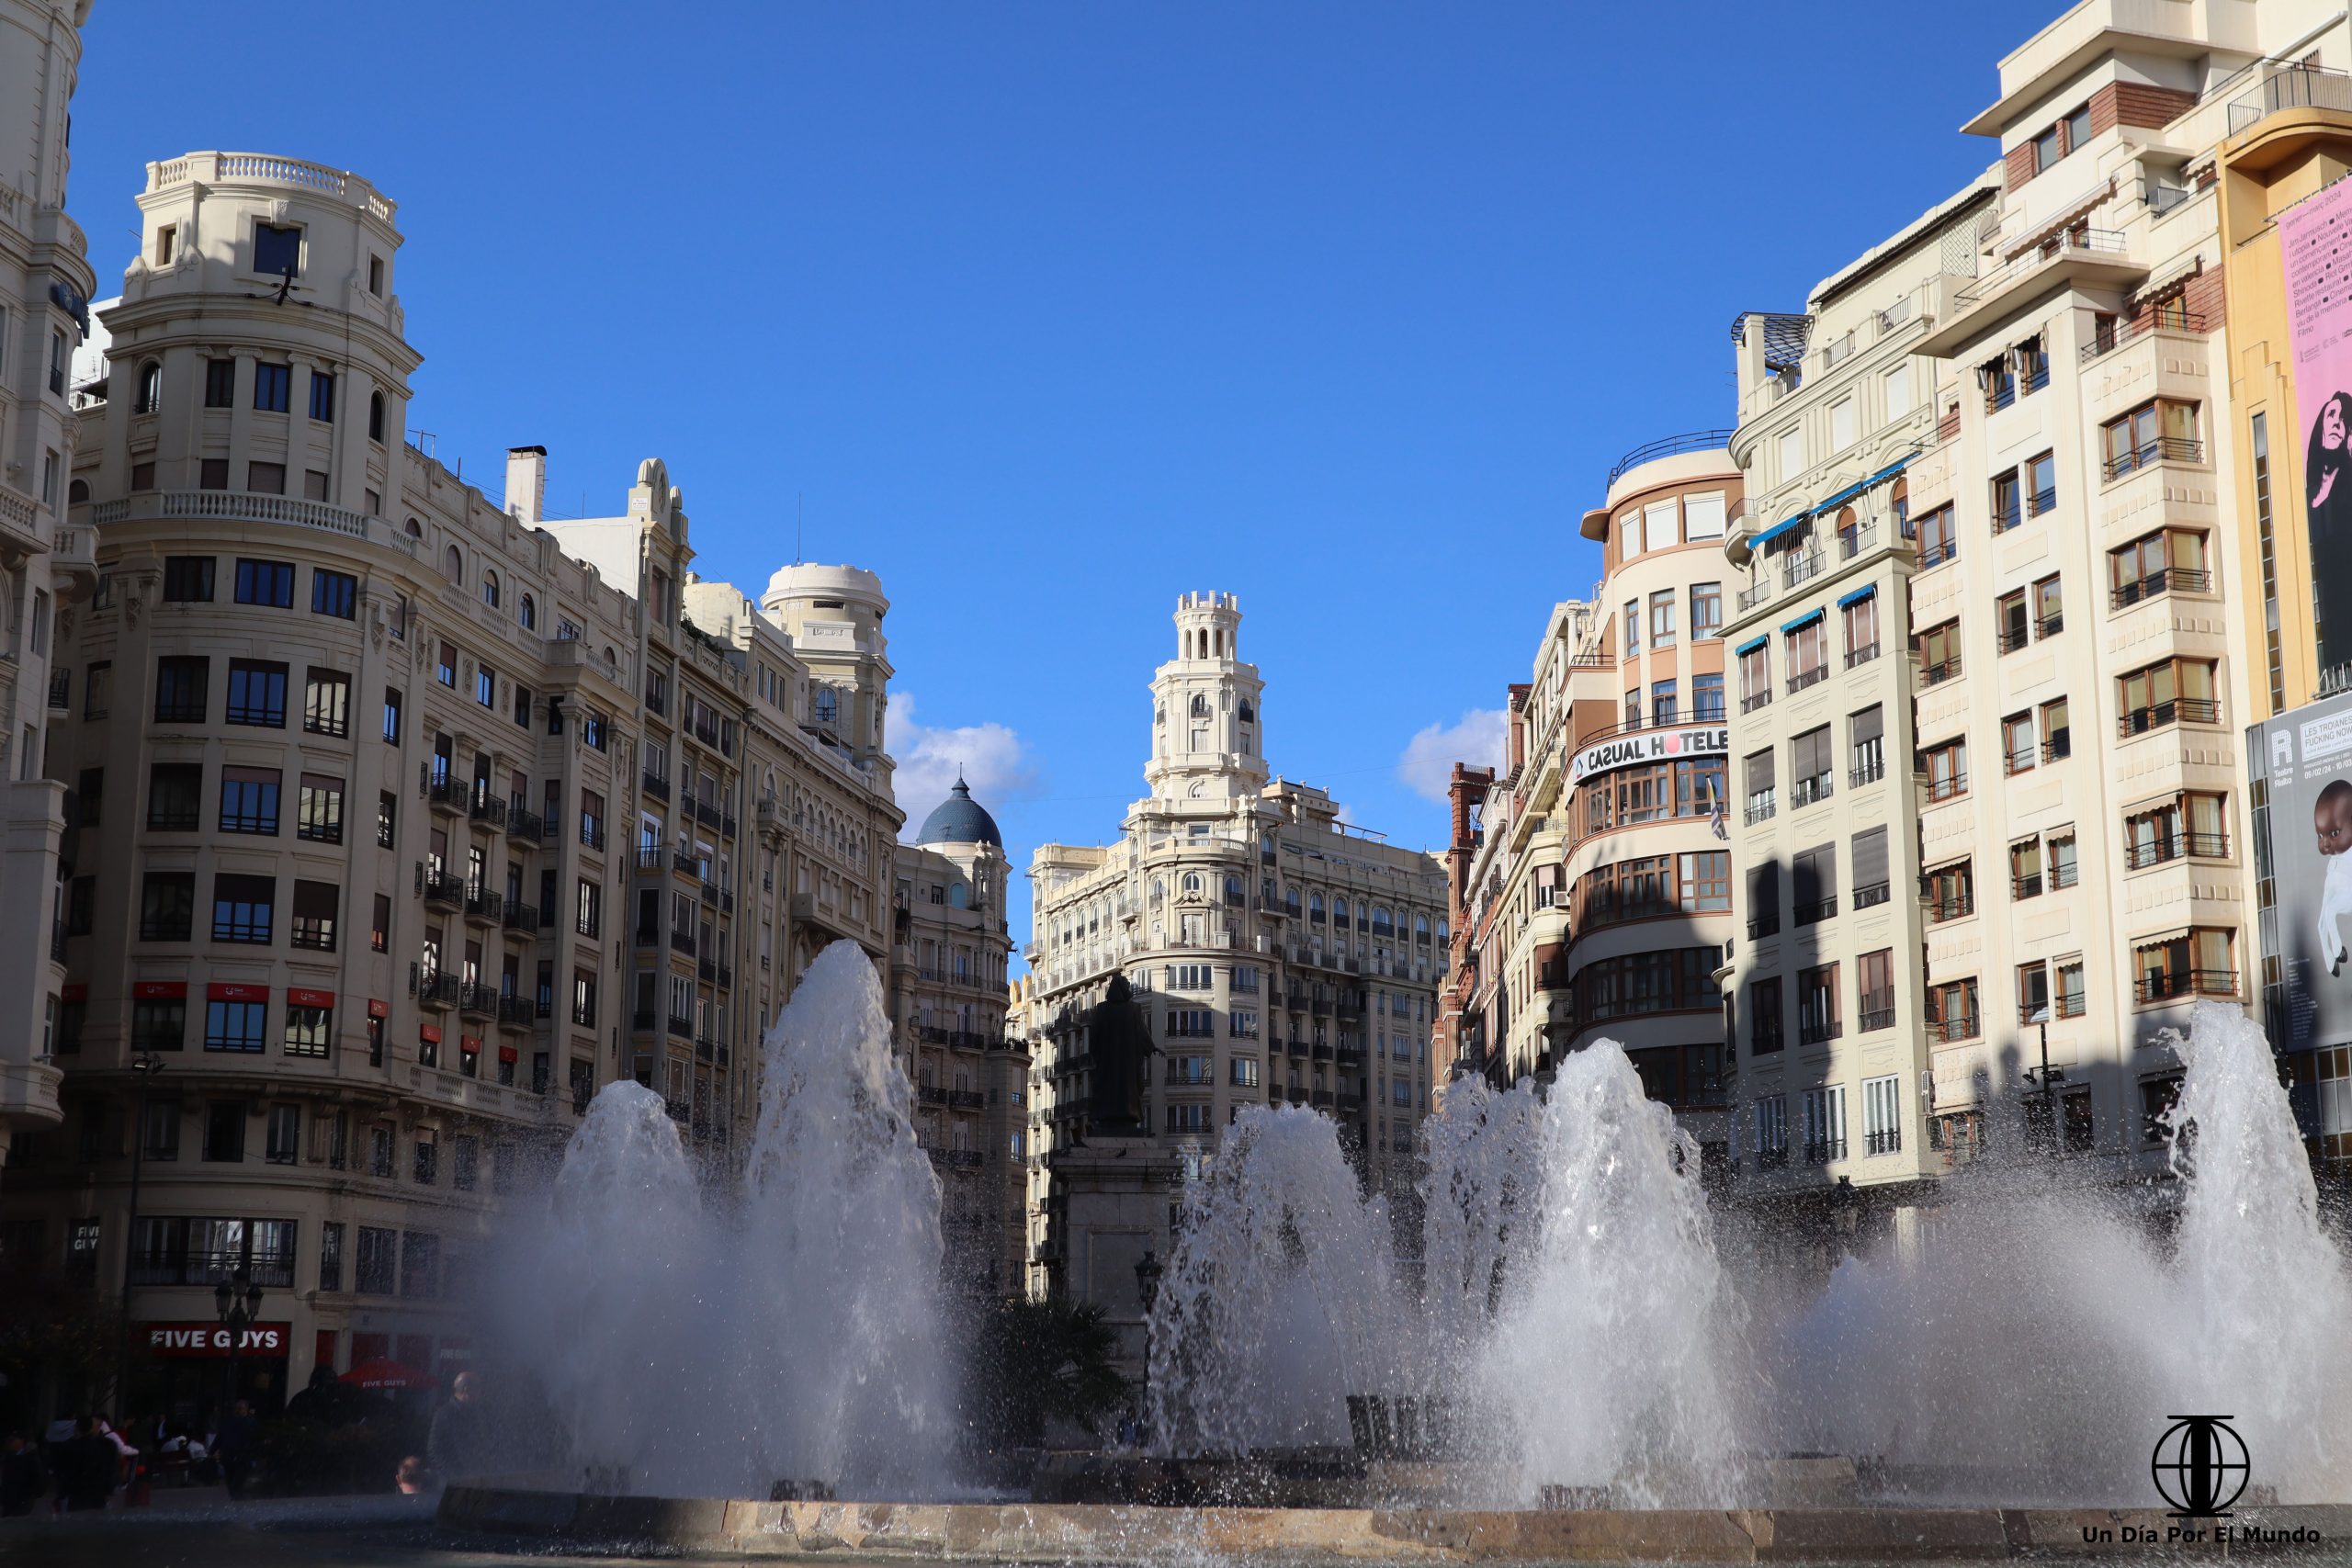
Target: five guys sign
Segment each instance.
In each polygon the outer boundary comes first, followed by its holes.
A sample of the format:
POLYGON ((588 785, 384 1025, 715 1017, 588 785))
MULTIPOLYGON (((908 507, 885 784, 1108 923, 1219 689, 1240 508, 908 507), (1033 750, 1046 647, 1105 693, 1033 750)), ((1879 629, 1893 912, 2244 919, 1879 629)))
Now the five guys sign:
MULTIPOLYGON (((231 1334, 225 1326, 198 1321, 150 1323, 145 1325, 151 1354, 166 1358, 225 1358, 229 1355, 231 1334)), ((238 1346, 239 1355, 282 1359, 288 1354, 290 1322, 265 1322, 249 1325, 238 1346)))

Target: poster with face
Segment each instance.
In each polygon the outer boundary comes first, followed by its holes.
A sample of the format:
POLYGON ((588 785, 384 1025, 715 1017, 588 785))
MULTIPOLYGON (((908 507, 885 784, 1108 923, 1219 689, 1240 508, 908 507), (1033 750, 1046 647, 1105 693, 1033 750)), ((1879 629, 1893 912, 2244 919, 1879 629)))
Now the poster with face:
POLYGON ((2343 696, 2295 709, 2250 728, 2248 734, 2250 768, 2267 784, 2267 858, 2263 870, 2273 885, 2276 910, 2266 941, 2275 942, 2281 991, 2274 1018, 2274 1043, 2292 1051, 2352 1042, 2352 696, 2343 696))
MULTIPOLYGON (((2303 495, 2310 546, 2322 691, 2335 691, 2352 684, 2352 180, 2340 180, 2282 213, 2278 220, 2294 375, 2295 429, 2303 455, 2303 495)), ((2271 473, 2283 475, 2272 434, 2271 473)))

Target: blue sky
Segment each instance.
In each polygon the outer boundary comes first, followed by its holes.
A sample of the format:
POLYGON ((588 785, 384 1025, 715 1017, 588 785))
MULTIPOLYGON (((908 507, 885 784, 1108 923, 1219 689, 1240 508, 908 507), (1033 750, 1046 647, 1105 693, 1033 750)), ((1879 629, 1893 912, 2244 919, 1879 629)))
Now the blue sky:
POLYGON ((400 203, 408 333, 424 355, 411 420, 495 491, 506 446, 548 445, 552 511, 616 511, 639 457, 661 455, 685 492, 703 571, 755 591, 792 552, 797 497, 809 558, 872 567, 891 593, 904 805, 918 820, 960 756, 1022 865, 1039 840, 1103 841, 1142 787, 1151 668, 1172 652, 1171 608, 1188 589, 1239 592, 1245 651, 1266 674, 1269 759, 1406 845, 1437 847, 1444 814, 1399 767, 1410 749, 1434 774, 1527 666, 1549 605, 1591 590, 1600 561, 1576 528, 1617 454, 1657 435, 1729 423, 1735 312, 1801 309, 1808 286, 1959 186, 1997 152, 1954 128, 1995 96, 1996 59, 2059 13, 2058 0, 1692 5, 1283 3, 605 5, 190 6, 189 26, 157 27, 151 1, 97 0, 77 95, 71 208, 89 234, 104 295, 130 254, 144 162, 202 147, 273 152, 356 169, 400 203))

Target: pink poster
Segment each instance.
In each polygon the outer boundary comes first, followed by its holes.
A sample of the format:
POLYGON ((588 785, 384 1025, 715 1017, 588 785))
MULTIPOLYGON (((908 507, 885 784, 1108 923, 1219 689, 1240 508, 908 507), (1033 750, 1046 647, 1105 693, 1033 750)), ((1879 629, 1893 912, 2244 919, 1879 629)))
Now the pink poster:
POLYGON ((2342 689, 2352 677, 2352 180, 2340 180, 2289 209, 2278 218, 2297 405, 2293 428, 2303 444, 2305 507, 2312 569, 2322 693, 2342 689))

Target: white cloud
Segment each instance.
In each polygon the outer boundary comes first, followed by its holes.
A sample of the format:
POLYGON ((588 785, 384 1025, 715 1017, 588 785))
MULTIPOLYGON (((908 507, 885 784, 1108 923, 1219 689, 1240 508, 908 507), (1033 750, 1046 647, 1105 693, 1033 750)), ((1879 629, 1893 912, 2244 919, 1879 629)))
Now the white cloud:
POLYGON ((895 761, 895 797, 907 818, 901 837, 911 838, 927 814, 948 795, 960 771, 978 802, 993 812, 1035 785, 1035 773, 1026 746, 1015 730, 997 722, 933 728, 915 720, 916 700, 912 694, 893 694, 886 722, 886 745, 895 761))
POLYGON ((1441 803, 1447 801, 1452 768, 1455 762, 1499 768, 1505 759, 1508 735, 1506 710, 1473 710, 1453 725, 1432 724, 1412 736, 1397 764, 1397 776, 1406 785, 1427 799, 1441 803))

